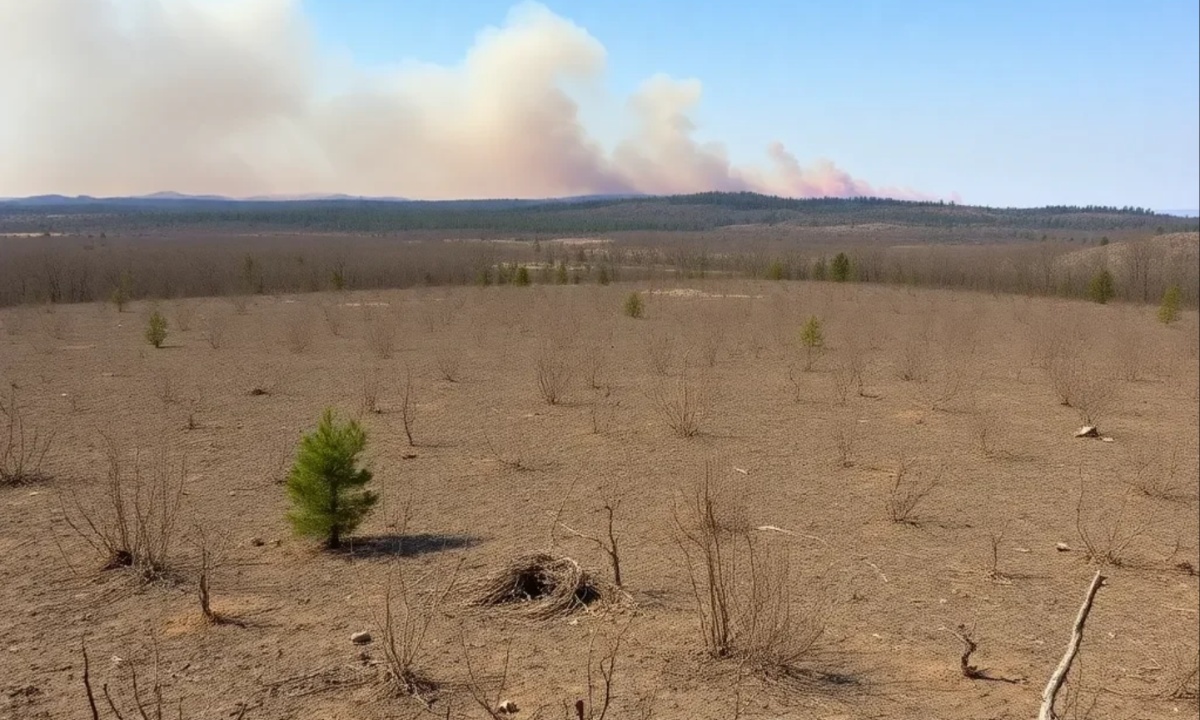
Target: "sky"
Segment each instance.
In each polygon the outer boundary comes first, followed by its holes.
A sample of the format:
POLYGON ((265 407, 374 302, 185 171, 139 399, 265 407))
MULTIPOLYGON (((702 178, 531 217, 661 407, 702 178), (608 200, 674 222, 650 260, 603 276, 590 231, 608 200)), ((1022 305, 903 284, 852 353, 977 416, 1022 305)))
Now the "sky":
POLYGON ((481 0, 0 0, 0 198, 49 193, 113 196, 167 191, 247 196, 331 193, 428 199, 747 190, 795 197, 871 195, 1007 206, 1090 204, 1179 209, 1200 207, 1200 5, 1193 0, 1091 1, 746 0, 736 3, 694 3, 681 0, 547 0, 543 3, 481 0))

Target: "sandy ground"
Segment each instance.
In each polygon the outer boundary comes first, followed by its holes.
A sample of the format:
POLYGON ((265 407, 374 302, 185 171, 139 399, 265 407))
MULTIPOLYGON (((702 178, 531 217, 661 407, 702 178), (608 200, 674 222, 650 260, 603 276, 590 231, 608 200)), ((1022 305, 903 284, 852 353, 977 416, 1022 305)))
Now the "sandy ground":
POLYGON ((1198 610, 1197 315, 1189 311, 1171 328, 1155 322, 1154 309, 877 287, 708 281, 692 292, 646 293, 646 318, 623 317, 621 300, 635 286, 465 289, 252 298, 242 313, 226 298, 162 303, 170 324, 166 347, 155 350, 141 337, 150 305, 0 309, 0 381, 14 384, 28 427, 55 434, 43 467, 53 479, 0 491, 0 718, 88 718, 80 644, 86 642, 96 694, 104 683, 129 718, 133 669, 146 701, 156 670, 167 707, 197 718, 379 718, 430 716, 416 701, 389 693, 378 624, 385 586, 406 585, 415 608, 455 581, 434 614, 418 667, 440 685, 431 710, 436 717, 486 718, 471 691, 517 703, 517 718, 575 717, 567 707, 587 695, 588 671, 623 628, 609 718, 1030 718, 1065 645, 1074 615, 1093 572, 1105 573, 1065 701, 1068 718, 1197 718, 1196 697, 1170 697, 1196 667, 1198 610), (675 520, 708 468, 720 497, 755 526, 776 555, 788 558, 787 593, 798 625, 823 627, 819 642, 784 675, 766 677, 706 656, 675 520), (384 501, 362 527, 357 553, 329 553, 289 533, 283 478, 299 438, 329 405, 369 430, 367 458, 384 501), (184 492, 164 580, 142 584, 129 570, 101 571, 102 557, 66 522, 105 498, 108 444, 117 447, 130 474, 136 449, 147 486, 162 452, 184 492), (601 531, 603 500, 620 495, 616 521, 627 601, 544 621, 507 610, 464 606, 470 586, 517 555, 551 547, 607 578, 607 558, 593 543, 552 531, 555 519, 587 534, 601 531), (196 581, 200 529, 211 547, 224 546, 211 580, 214 609, 236 622, 212 627, 199 619, 196 581), (686 390, 699 402, 698 435, 679 438, 658 405, 686 390), (905 522, 893 522, 887 505, 902 458, 907 468, 903 487, 933 485, 905 522), (562 403, 546 404, 535 380, 538 361, 573 372, 562 403), (1052 369, 1112 441, 1071 437, 1082 421, 1079 409, 1059 404, 1052 369), (811 314, 822 319, 826 345, 807 372, 799 330, 811 314), (959 625, 979 644, 971 660, 994 679, 968 679, 960 673, 959 625), (414 448, 405 439, 400 407, 408 371, 415 403, 414 448), (1120 565, 1089 562, 1085 536, 1120 565), (364 412, 364 395, 378 385, 377 412, 364 412), (371 630, 376 642, 354 646, 350 634, 371 630))

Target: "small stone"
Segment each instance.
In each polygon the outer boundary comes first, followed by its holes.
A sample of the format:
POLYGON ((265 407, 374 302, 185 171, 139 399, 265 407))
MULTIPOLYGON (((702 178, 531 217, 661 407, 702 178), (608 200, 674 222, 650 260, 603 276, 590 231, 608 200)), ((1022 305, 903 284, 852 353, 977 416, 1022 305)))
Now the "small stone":
POLYGON ((1089 425, 1090 426, 1084 426, 1075 432, 1074 438, 1094 438, 1099 437, 1098 427, 1089 425))
POLYGON ((252 546, 259 547, 263 546, 265 544, 264 540, 260 537, 252 537, 249 542, 252 546))
POLYGON ((514 714, 520 711, 518 707, 512 700, 504 700, 497 705, 496 710, 497 714, 514 714))
POLYGON ((1056 542, 1055 549, 1059 552, 1068 552, 1072 549, 1066 543, 1062 542, 1056 542))
POLYGON ((351 642, 358 645, 363 645, 372 642, 372 637, 370 633, 365 631, 360 631, 352 634, 350 638, 351 642))

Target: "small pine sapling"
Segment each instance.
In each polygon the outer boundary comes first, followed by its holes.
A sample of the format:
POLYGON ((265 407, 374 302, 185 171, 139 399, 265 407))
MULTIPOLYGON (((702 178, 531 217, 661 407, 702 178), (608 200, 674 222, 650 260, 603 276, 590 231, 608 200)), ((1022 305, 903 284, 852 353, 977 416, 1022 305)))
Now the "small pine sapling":
POLYGON ((343 424, 336 422, 332 410, 326 409, 316 431, 303 437, 293 466, 287 479, 287 492, 294 506, 287 516, 297 535, 325 537, 325 546, 333 550, 340 547, 342 538, 358 526, 378 500, 378 496, 364 487, 373 477, 369 470, 357 467, 358 457, 365 447, 366 433, 358 422, 351 420, 343 424))
POLYGON ((155 348, 161 348, 167 336, 167 320, 157 309, 149 316, 145 337, 155 348))

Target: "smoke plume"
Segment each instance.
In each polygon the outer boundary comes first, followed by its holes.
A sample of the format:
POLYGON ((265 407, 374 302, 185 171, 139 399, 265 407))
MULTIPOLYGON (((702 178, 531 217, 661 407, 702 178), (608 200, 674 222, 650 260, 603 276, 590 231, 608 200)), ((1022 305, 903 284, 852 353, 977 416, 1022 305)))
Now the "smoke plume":
POLYGON ((542 197, 614 192, 680 193, 713 190, 751 190, 787 196, 918 195, 908 190, 874 189, 825 160, 806 168, 778 142, 767 148, 764 167, 735 167, 719 145, 697 143, 689 114, 701 99, 701 82, 657 75, 646 80, 626 104, 635 132, 611 149, 602 146, 582 123, 578 105, 564 88, 601 82, 607 57, 604 47, 583 28, 530 1, 513 8, 502 25, 482 31, 458 65, 408 64, 385 71, 360 69, 320 54, 298 0, 14 0, 1 3, 0 84, 0 196, 58 193, 110 196, 169 190, 239 196, 325 192, 421 198, 542 197))

